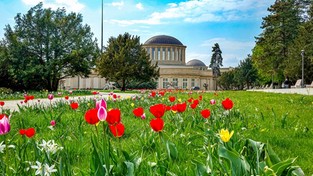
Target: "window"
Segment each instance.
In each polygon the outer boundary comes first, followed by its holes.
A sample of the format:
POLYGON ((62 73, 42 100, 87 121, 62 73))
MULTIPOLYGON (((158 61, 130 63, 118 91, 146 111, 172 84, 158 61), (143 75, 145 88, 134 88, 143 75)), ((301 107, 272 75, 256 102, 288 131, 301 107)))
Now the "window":
POLYGON ((173 78, 173 86, 174 88, 178 88, 178 78, 173 78))
POLYGON ((165 55, 166 51, 165 53, 165 48, 163 48, 162 51, 162 60, 165 60, 165 55))
POLYGON ((172 49, 172 59, 175 60, 175 52, 173 48, 172 49))
POLYGON ((168 53, 167 59, 170 60, 171 60, 171 50, 172 49, 168 48, 167 47, 168 53))
POLYGON ((157 59, 160 60, 161 53, 160 52, 160 48, 158 48, 157 51, 158 51, 157 54, 157 59))
POLYGON ((163 78, 163 88, 167 88, 168 82, 168 78, 163 78))
POLYGON ((185 77, 183 80, 183 87, 181 88, 186 89, 188 84, 187 83, 187 79, 185 77))
POLYGON ((156 59, 155 58, 155 48, 152 48, 152 60, 156 59))
POLYGON ((191 87, 194 87, 195 85, 195 79, 191 79, 191 87))

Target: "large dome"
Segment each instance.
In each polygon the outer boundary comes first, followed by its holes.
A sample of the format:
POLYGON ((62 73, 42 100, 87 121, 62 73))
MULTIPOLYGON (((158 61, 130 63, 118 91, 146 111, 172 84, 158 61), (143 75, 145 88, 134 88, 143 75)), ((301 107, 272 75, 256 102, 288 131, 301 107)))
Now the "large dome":
POLYGON ((186 65, 191 66, 206 66, 203 62, 197 59, 193 59, 193 60, 188 61, 186 65))
POLYGON ((154 36, 147 40, 144 44, 147 45, 162 44, 178 45, 182 45, 183 47, 183 44, 177 39, 171 36, 163 35, 156 35, 158 36, 154 36))

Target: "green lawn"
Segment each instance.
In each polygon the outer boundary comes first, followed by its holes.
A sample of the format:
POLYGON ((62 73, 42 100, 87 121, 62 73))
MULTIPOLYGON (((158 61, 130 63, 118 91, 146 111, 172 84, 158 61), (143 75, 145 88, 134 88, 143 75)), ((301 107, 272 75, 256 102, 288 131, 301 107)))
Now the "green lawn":
MULTIPOLYGON (((0 153, 0 170, 7 175, 34 175, 36 169, 27 169, 30 165, 34 165, 36 161, 50 165, 55 165, 56 175, 71 175, 75 174, 82 175, 102 174, 110 171, 103 169, 111 167, 111 174, 158 175, 195 175, 209 172, 208 168, 217 175, 240 173, 238 168, 232 171, 228 158, 235 160, 243 156, 249 163, 251 167, 255 165, 255 153, 249 144, 250 139, 264 143, 269 144, 281 160, 298 157, 293 165, 299 165, 307 176, 313 173, 313 160, 311 156, 313 145, 312 132, 313 126, 311 122, 313 111, 313 96, 236 91, 208 93, 168 92, 163 96, 153 98, 141 93, 140 98, 121 100, 107 100, 108 110, 114 108, 120 109, 122 122, 125 126, 125 134, 120 138, 114 137, 109 130, 106 122, 100 122, 97 126, 86 123, 84 116, 87 110, 95 107, 95 101, 80 100, 78 110, 72 110, 66 101, 55 104, 47 108, 40 106, 22 108, 19 113, 12 114, 11 121, 11 132, 0 136, 0 144, 2 140, 8 145, 16 145, 15 149, 7 149, 0 153), (164 122, 164 129, 159 134, 150 129, 150 120, 154 118, 149 111, 150 106, 160 103, 171 105, 186 101, 191 98, 197 99, 202 96, 199 104, 195 109, 191 109, 189 102, 186 111, 182 113, 167 111, 162 118, 164 122), (47 141, 52 140, 64 149, 51 154, 37 148, 43 139, 47 141), (218 134, 223 127, 235 132, 229 142, 222 142, 218 134), (19 134, 19 129, 26 129, 31 127, 35 128, 36 133, 31 139, 19 134), (225 98, 229 98, 235 103, 231 111, 225 111, 220 104, 225 98), (143 107, 147 119, 136 118, 131 111, 139 106, 143 107), (211 112, 210 119, 205 119, 200 115, 200 111, 208 108, 211 112), (56 125, 53 130, 48 128, 51 120, 56 120, 56 125), (171 103, 168 99, 169 96, 176 96, 176 101, 171 103), (217 100, 215 105, 210 104, 211 99, 217 100)), ((271 154, 270 149, 261 151, 260 156, 271 154)), ((256 169, 254 172, 263 172, 256 169)))

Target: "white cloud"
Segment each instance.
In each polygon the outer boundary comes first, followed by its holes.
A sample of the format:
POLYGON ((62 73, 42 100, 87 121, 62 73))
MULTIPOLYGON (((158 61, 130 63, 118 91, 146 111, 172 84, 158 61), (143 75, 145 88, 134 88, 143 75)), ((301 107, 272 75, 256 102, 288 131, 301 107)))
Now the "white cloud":
POLYGON ((23 3, 27 5, 32 6, 36 5, 40 2, 43 2, 43 7, 46 8, 50 8, 55 10, 58 8, 62 8, 64 7, 67 11, 71 12, 71 11, 75 12, 79 12, 83 10, 86 7, 83 4, 78 2, 78 0, 22 0, 23 3))
POLYGON ((41 2, 45 2, 45 0, 22 0, 23 3, 27 5, 32 6, 36 5, 41 2))
MULTIPOLYGON (((167 4, 167 8, 163 11, 159 12, 153 12, 149 17, 145 19, 135 20, 130 20, 133 21, 129 23, 129 25, 136 24, 141 24, 145 22, 148 24, 157 24, 170 22, 169 20, 175 19, 179 19, 185 22, 196 23, 207 22, 226 21, 230 21, 248 19, 252 19, 258 13, 262 13, 259 11, 266 11, 267 7, 273 2, 266 2, 258 0, 197 0, 193 0, 191 1, 181 2, 177 4, 175 3, 171 3, 167 4)), ((115 23, 125 23, 122 21, 118 20, 114 20, 115 23)))
POLYGON ((142 10, 144 9, 143 4, 141 3, 137 3, 136 6, 137 9, 142 10))
POLYGON ((113 2, 110 4, 114 7, 116 7, 120 9, 124 6, 124 1, 119 1, 121 2, 113 2))

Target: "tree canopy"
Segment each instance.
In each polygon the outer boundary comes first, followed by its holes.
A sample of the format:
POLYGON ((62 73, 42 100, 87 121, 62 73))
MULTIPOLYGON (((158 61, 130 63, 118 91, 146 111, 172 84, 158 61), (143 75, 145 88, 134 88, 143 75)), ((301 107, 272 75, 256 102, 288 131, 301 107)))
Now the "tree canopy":
POLYGON ((269 15, 263 18, 263 22, 261 27, 263 30, 261 34, 257 37, 256 45, 253 50, 252 59, 254 64, 258 70, 259 73, 266 78, 275 82, 282 82, 287 75, 294 81, 301 78, 301 50, 305 50, 305 78, 306 82, 311 82, 310 78, 313 76, 310 70, 313 62, 308 58, 312 57, 312 47, 310 47, 312 39, 312 9, 313 1, 303 0, 276 0, 275 3, 268 8, 269 15))
POLYGON ((16 25, 12 28, 9 24, 5 28, 5 38, 2 47, 4 51, 0 55, 1 62, 6 59, 8 66, 8 71, 12 82, 14 82, 15 89, 40 89, 57 90, 59 81, 65 77, 79 75, 84 76, 88 76, 95 63, 95 59, 99 54, 96 39, 93 39, 93 34, 89 26, 82 24, 83 19, 81 14, 71 13, 67 14, 65 9, 52 10, 43 8, 43 3, 39 4, 31 8, 25 15, 19 14, 15 18, 16 25))
POLYGON ((132 82, 149 82, 150 80, 157 79, 159 75, 159 70, 157 64, 153 65, 146 50, 144 49, 140 43, 140 38, 137 36, 133 36, 128 33, 122 35, 121 34, 116 38, 111 36, 108 41, 108 46, 104 48, 104 52, 97 63, 97 70, 100 75, 110 80, 115 82, 120 85, 121 88, 124 92, 126 85, 132 82))

